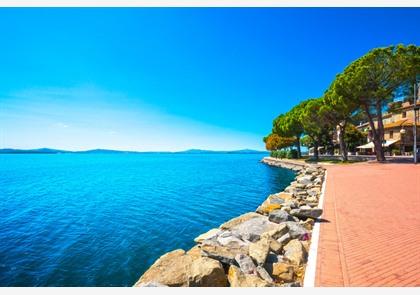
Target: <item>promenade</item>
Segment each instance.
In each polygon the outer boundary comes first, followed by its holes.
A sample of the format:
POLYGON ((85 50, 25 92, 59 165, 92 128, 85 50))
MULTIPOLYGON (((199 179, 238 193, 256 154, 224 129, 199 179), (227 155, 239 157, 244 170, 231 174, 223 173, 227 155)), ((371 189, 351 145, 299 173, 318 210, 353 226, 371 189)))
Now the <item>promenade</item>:
POLYGON ((323 207, 324 211, 320 232, 315 281, 315 286, 327 287, 332 286, 420 286, 420 164, 394 164, 361 163, 349 165, 324 165, 327 169, 327 181, 323 207))

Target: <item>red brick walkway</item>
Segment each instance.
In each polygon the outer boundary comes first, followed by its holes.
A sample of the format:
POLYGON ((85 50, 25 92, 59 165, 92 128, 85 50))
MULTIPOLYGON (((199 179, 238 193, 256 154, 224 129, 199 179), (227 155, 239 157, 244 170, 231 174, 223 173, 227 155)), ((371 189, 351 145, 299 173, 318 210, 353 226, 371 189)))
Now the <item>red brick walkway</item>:
POLYGON ((362 164, 327 166, 327 180, 324 204, 324 213, 322 217, 330 222, 321 223, 318 251, 315 285, 324 287, 331 286, 420 286, 420 164, 378 164, 364 163, 362 164))

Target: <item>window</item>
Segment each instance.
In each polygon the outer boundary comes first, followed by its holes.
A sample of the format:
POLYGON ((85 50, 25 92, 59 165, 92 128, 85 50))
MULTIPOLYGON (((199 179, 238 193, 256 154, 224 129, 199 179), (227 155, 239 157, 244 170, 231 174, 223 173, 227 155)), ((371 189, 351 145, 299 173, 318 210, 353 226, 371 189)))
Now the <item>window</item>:
POLYGON ((406 111, 402 112, 402 118, 406 118, 406 112, 404 112, 406 111))
POLYGON ((393 137, 393 131, 390 131, 389 136, 390 139, 394 138, 393 137))

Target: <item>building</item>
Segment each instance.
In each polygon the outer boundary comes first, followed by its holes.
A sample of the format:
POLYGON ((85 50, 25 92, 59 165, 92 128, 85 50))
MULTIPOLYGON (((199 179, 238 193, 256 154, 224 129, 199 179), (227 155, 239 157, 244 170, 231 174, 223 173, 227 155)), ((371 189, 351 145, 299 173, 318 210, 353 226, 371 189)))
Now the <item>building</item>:
MULTIPOLYGON (((414 138, 413 133, 413 129, 415 114, 413 103, 407 102, 399 103, 398 107, 394 108, 394 112, 388 112, 383 115, 384 135, 384 144, 386 155, 413 155, 414 138)), ((356 126, 359 131, 367 132, 367 143, 357 148, 360 150, 359 154, 374 154, 374 148, 372 140, 372 135, 370 126, 368 122, 356 126)), ((420 148, 420 128, 418 120, 416 127, 417 137, 417 148, 420 148)), ((420 100, 417 100, 417 109, 420 105, 420 100)), ((377 125, 377 119, 374 119, 375 128, 377 125)))

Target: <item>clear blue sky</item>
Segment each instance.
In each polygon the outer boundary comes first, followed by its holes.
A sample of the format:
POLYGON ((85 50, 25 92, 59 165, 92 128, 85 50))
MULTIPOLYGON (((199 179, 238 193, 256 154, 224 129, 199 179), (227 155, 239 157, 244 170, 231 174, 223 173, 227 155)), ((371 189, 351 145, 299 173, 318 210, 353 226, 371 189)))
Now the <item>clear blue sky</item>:
POLYGON ((254 9, 244 8, 222 9, 185 8, 131 9, 2 9, 0 13, 0 147, 25 148, 49 147, 76 150, 95 148, 108 148, 126 150, 180 150, 190 148, 214 149, 219 150, 248 148, 263 149, 262 137, 270 132, 273 118, 289 109, 301 100, 322 95, 336 74, 352 61, 372 48, 400 43, 420 45, 420 9, 292 9, 288 8, 254 9))

